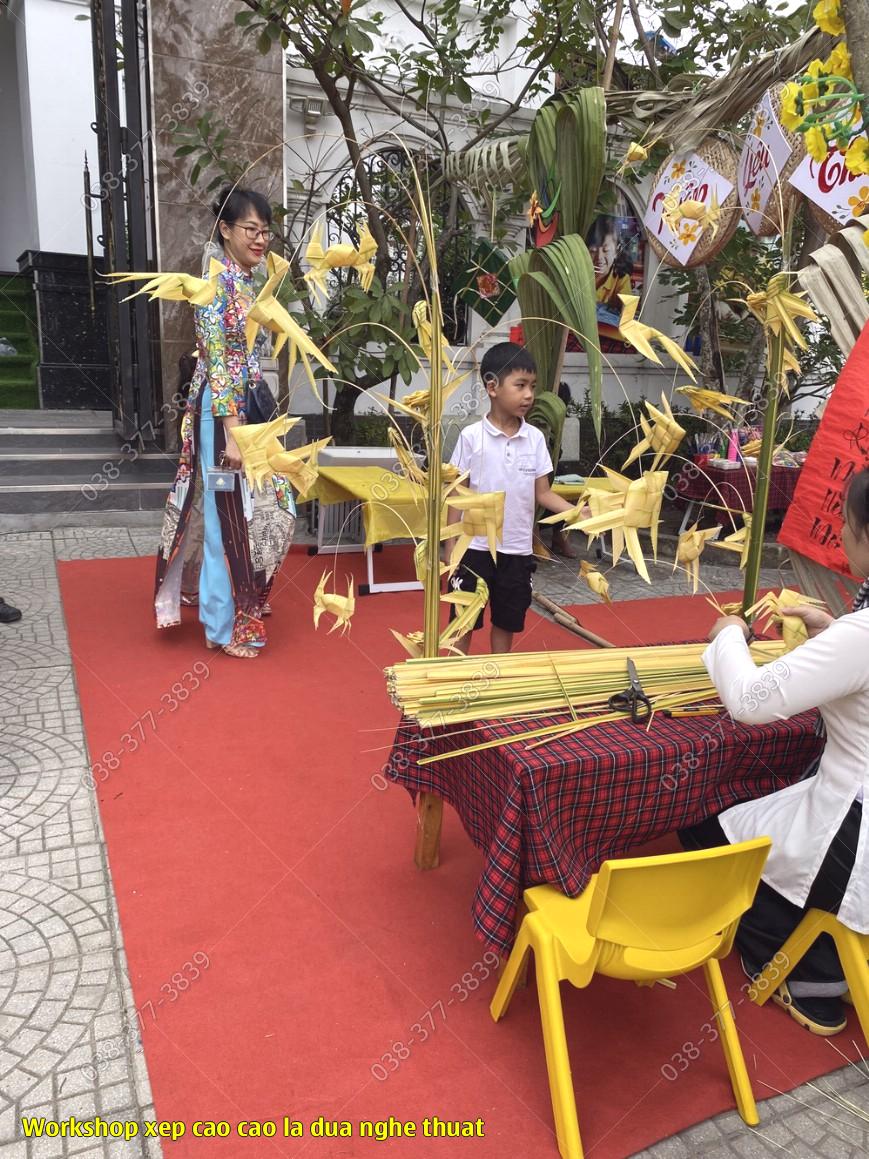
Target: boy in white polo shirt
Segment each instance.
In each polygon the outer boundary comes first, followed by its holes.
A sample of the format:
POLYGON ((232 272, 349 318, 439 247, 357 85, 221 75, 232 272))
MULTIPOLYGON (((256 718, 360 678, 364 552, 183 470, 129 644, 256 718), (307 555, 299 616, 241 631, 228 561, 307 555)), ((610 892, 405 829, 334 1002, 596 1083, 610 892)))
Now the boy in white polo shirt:
MULTIPOLYGON (((474 591, 479 577, 488 585, 491 620, 491 649, 493 653, 510 652, 515 632, 523 631, 526 612, 531 603, 532 573, 537 566, 532 551, 534 516, 538 505, 554 513, 570 510, 573 505, 552 491, 548 480, 553 467, 543 434, 524 420, 535 400, 536 365, 528 350, 516 344, 507 342, 494 345, 482 359, 481 377, 490 399, 489 416, 461 431, 450 461, 462 472, 469 471, 468 486, 479 493, 505 492, 503 532, 497 547, 497 562, 492 559, 485 537, 475 537, 449 583, 454 590, 474 591)), ((467 653, 471 638, 471 631, 454 643, 457 649, 467 653)), ((450 522, 458 521, 462 513, 450 509, 450 522)), ((472 631, 483 627, 482 611, 472 631)))

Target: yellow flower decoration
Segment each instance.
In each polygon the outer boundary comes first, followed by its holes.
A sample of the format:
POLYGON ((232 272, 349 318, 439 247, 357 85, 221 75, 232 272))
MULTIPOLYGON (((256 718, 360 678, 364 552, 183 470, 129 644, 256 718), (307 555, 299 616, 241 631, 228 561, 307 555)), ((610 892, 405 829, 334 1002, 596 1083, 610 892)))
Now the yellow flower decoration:
POLYGON ((869 186, 862 186, 858 191, 857 196, 848 198, 848 203, 851 208, 852 216, 857 217, 862 216, 869 208, 869 186))
POLYGON ((803 122, 803 114, 798 107, 798 99, 801 95, 801 87, 793 81, 784 86, 781 98, 781 110, 780 117, 783 127, 790 131, 796 131, 803 122))
POLYGON ((670 176, 674 182, 683 176, 686 170, 686 164, 680 161, 675 163, 672 168, 670 176))
POLYGON ((806 131, 804 138, 807 151, 813 159, 820 163, 826 159, 828 152, 828 143, 821 129, 817 126, 813 126, 806 131))
POLYGON ((845 165, 849 172, 855 175, 869 175, 869 141, 865 135, 860 135, 852 140, 845 154, 845 165))
POLYGON ((849 80, 853 79, 851 63, 851 55, 845 43, 841 42, 836 45, 825 63, 825 68, 831 75, 845 78, 849 80))
POLYGON ((845 32, 845 26, 841 11, 839 0, 820 0, 811 13, 817 26, 823 31, 833 35, 840 35, 845 32))
POLYGON ((699 236, 700 228, 695 224, 689 223, 682 226, 679 235, 679 240, 681 244, 685 245, 696 241, 699 236))
POLYGON ((754 211, 759 211, 761 202, 761 194, 759 189, 755 187, 752 191, 750 198, 750 209, 754 211))

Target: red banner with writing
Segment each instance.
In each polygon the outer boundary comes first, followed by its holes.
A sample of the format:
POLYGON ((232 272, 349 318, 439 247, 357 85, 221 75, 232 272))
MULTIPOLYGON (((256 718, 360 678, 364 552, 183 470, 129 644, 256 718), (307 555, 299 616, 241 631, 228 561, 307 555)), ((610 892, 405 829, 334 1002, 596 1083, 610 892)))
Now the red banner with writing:
POLYGON ((866 325, 855 345, 828 400, 818 430, 813 439, 790 506, 778 536, 779 542, 830 569, 844 575, 850 574, 841 543, 843 492, 853 474, 869 466, 869 324, 866 325))

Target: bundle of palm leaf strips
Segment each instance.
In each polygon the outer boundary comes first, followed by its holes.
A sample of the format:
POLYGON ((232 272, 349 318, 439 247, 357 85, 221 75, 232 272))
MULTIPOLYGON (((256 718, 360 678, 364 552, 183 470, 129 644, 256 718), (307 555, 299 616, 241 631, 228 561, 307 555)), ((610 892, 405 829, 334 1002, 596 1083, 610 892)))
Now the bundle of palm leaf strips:
MULTIPOLYGON (((530 722, 528 733, 503 739, 502 744, 532 739, 539 742, 590 728, 607 721, 625 719, 625 712, 608 710, 609 697, 628 688, 627 660, 632 659, 654 714, 667 709, 681 713, 716 711, 721 704, 700 657, 707 645, 700 643, 587 651, 583 650, 407 660, 386 669, 388 693, 403 715, 427 728, 513 718, 530 722), (536 728, 531 723, 535 717, 566 716, 564 720, 536 728)), ((755 662, 763 665, 780 657, 785 649, 780 640, 755 641, 749 649, 755 662)), ((492 746, 490 742, 461 749, 461 753, 492 746)), ((455 749, 443 757, 460 755, 455 749)))

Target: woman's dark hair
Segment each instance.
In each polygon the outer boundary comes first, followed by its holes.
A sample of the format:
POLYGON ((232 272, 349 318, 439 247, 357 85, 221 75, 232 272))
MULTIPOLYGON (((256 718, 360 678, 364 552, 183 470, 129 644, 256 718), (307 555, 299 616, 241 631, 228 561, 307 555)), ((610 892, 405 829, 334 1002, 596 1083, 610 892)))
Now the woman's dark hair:
POLYGON ((845 515, 854 532, 859 536, 869 532, 869 469, 863 469, 852 477, 847 489, 845 500, 845 515))
POLYGON ((272 221, 272 212, 268 200, 261 194, 253 190, 230 186, 226 186, 221 191, 211 207, 218 221, 231 225, 239 221, 252 210, 260 219, 270 225, 272 221))

